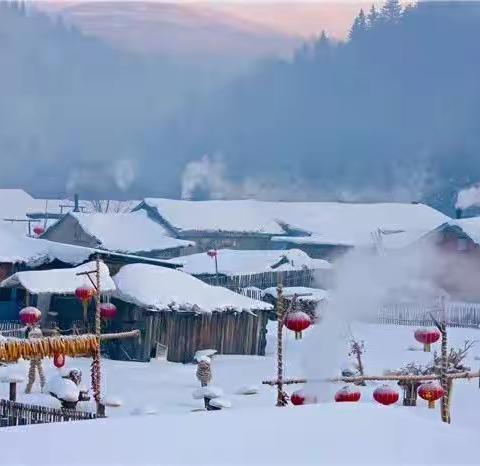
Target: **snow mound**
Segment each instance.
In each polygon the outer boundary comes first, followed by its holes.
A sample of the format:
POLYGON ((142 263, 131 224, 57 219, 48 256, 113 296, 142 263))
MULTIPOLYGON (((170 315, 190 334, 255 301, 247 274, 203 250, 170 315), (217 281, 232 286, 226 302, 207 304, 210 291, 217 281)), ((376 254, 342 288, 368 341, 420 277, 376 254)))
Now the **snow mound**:
POLYGON ((220 397, 224 396, 223 395, 223 391, 221 388, 213 386, 208 386, 206 387, 202 387, 197 389, 192 393, 192 397, 195 399, 200 399, 207 398, 212 399, 220 397))
POLYGON ((213 407, 222 409, 223 408, 230 408, 232 405, 231 401, 228 400, 223 398, 214 398, 216 399, 212 399, 209 401, 209 405, 213 407))
POLYGON ((78 386, 71 380, 63 378, 58 376, 54 376, 49 380, 47 388, 49 392, 54 394, 60 399, 67 401, 78 401, 80 393, 78 386))
POLYGON ((255 385, 246 385, 241 387, 237 390, 237 394, 242 395, 253 395, 258 393, 259 391, 259 387, 255 385))
POLYGON ((217 350, 211 349, 206 349, 202 350, 199 350, 195 353, 194 358, 198 363, 202 360, 207 360, 209 363, 213 355, 217 354, 217 350))

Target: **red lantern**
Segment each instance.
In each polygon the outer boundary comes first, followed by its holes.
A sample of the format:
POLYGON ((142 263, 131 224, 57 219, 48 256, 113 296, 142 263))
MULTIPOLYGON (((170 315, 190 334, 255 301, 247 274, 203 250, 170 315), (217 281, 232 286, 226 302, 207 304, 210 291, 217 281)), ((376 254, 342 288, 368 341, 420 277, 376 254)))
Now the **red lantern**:
POLYGON ((29 306, 20 310, 19 315, 19 317, 22 323, 26 325, 33 325, 37 323, 40 319, 41 317, 41 311, 35 307, 31 306, 29 306))
POLYGON ((45 230, 42 226, 35 226, 33 229, 33 233, 34 231, 35 235, 39 236, 43 234, 45 230))
POLYGON ((80 286, 82 287, 78 287, 75 291, 75 295, 78 300, 82 302, 82 304, 86 302, 87 303, 91 300, 95 293, 95 291, 93 288, 85 286, 80 286))
POLYGON ((115 318, 117 314, 117 309, 115 305, 107 302, 108 303, 104 303, 100 304, 100 315, 102 319, 107 320, 111 320, 115 318))
POLYGON ((287 314, 284 321, 285 326, 290 330, 295 331, 295 339, 302 339, 302 331, 306 330, 311 324, 311 318, 307 314, 302 311, 296 311, 287 314))
POLYGON ((300 405, 309 404, 313 404, 317 402, 317 400, 315 396, 307 395, 304 391, 300 389, 292 393, 291 397, 290 398, 291 403, 296 406, 300 405))
POLYGON ((62 368, 65 364, 65 355, 64 355, 60 353, 54 353, 53 360, 54 366, 58 368, 62 368))
POLYGON ((399 393, 387 385, 383 385, 383 386, 376 388, 373 393, 373 398, 379 403, 384 405, 388 405, 393 404, 397 402, 399 398, 399 393))
POLYGON ((84 324, 87 325, 88 319, 88 304, 89 302, 95 294, 95 289, 87 286, 81 286, 75 289, 75 294, 76 298, 82 303, 83 311, 83 316, 84 324))
POLYGON ((207 255, 212 258, 216 257, 217 255, 217 250, 212 250, 214 249, 207 251, 207 255))
POLYGON ((418 394, 420 397, 428 402, 428 407, 432 410, 435 406, 435 401, 443 397, 444 395, 444 390, 438 382, 432 381, 425 383, 421 384, 418 390, 418 394))
POLYGON ((414 335, 416 340, 424 345, 424 352, 430 352, 431 344, 437 342, 441 336, 440 332, 436 329, 430 329, 422 328, 424 329, 419 329, 415 331, 414 335))
POLYGON ((296 406, 305 404, 305 396, 303 392, 304 391, 299 390, 294 392, 293 392, 290 398, 291 403, 296 406))
POLYGON ((361 399, 361 395, 360 391, 348 386, 346 386, 341 389, 335 394, 335 401, 338 402, 357 402, 361 399))

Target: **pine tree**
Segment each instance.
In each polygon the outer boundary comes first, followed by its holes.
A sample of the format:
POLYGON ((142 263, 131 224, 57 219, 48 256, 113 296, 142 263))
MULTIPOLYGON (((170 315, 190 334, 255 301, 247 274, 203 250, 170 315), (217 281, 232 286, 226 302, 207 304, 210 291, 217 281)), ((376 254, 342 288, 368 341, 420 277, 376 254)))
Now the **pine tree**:
POLYGON ((354 40, 363 35, 363 34, 367 29, 367 20, 363 10, 362 8, 359 13, 355 19, 349 33, 349 38, 350 40, 354 40))
POLYGON ((402 15, 402 8, 400 4, 399 0, 387 0, 381 10, 381 19, 386 22, 398 22, 402 15))
POLYGON ((378 11, 376 9, 374 4, 372 4, 367 19, 368 26, 369 28, 373 28, 377 23, 379 19, 380 15, 378 11))
POLYGON ((331 46, 331 42, 324 30, 322 32, 318 40, 316 40, 313 46, 313 53, 314 59, 325 58, 330 52, 331 46))

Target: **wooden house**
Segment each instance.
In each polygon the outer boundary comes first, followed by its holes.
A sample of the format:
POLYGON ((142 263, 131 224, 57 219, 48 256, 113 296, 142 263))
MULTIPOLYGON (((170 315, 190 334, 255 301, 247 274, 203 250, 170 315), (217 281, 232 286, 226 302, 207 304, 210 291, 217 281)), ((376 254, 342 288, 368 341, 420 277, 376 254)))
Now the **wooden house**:
POLYGON ((371 247, 375 240, 374 235, 379 231, 388 234, 415 230, 428 232, 448 220, 447 216, 425 205, 417 203, 373 203, 311 202, 267 202, 251 200, 205 201, 195 201, 146 198, 133 210, 142 210, 167 229, 172 236, 196 242, 196 252, 222 248, 248 250, 277 249, 301 249, 313 258, 334 259, 354 247, 371 247))
POLYGON ((333 269, 330 263, 321 259, 312 259, 304 252, 298 249, 294 249, 286 251, 274 250, 250 250, 218 249, 208 254, 204 252, 185 256, 175 259, 175 262, 182 265, 182 270, 212 285, 225 287, 241 293, 243 289, 252 287, 263 289, 274 287, 281 282, 285 286, 301 286, 305 287, 316 286, 323 288, 330 288, 333 281, 333 269))
MULTIPOLYGON (((75 291, 77 287, 84 286, 93 287, 85 275, 76 275, 81 272, 95 270, 96 264, 92 261, 73 268, 42 270, 34 270, 17 272, 0 283, 0 290, 15 290, 24 296, 22 306, 33 305, 42 311, 42 326, 49 327, 57 326, 64 331, 69 331, 74 325, 82 329, 83 321, 83 310, 81 305, 75 297, 75 291)), ((102 294, 109 297, 115 288, 107 264, 100 262, 100 281, 102 294)), ((93 301, 88 307, 89 321, 93 323, 95 310, 93 301)))
POLYGON ((184 253, 183 250, 191 248, 194 244, 193 242, 170 237, 167 231, 163 226, 149 218, 144 212, 124 213, 89 213, 69 212, 46 230, 42 238, 50 241, 99 249, 114 252, 161 259, 176 257, 184 253))
POLYGON ((213 349, 222 354, 265 355, 267 313, 273 308, 270 304, 248 298, 221 287, 213 287, 188 274, 175 270, 139 264, 132 264, 122 268, 113 278, 117 288, 112 300, 117 306, 118 314, 112 325, 115 332, 139 328, 142 333, 142 339, 135 341, 112 342, 109 346, 110 358, 146 361, 164 350, 169 361, 186 363, 192 361, 196 351, 203 349, 213 349))

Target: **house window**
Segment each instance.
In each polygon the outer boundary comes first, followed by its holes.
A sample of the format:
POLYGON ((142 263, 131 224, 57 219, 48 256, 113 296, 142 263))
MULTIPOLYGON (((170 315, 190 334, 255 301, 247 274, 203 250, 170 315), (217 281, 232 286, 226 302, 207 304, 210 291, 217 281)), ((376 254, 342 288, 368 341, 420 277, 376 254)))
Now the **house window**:
POLYGON ((457 241, 457 250, 460 251, 465 251, 468 249, 468 245, 467 240, 466 238, 458 238, 457 241))

